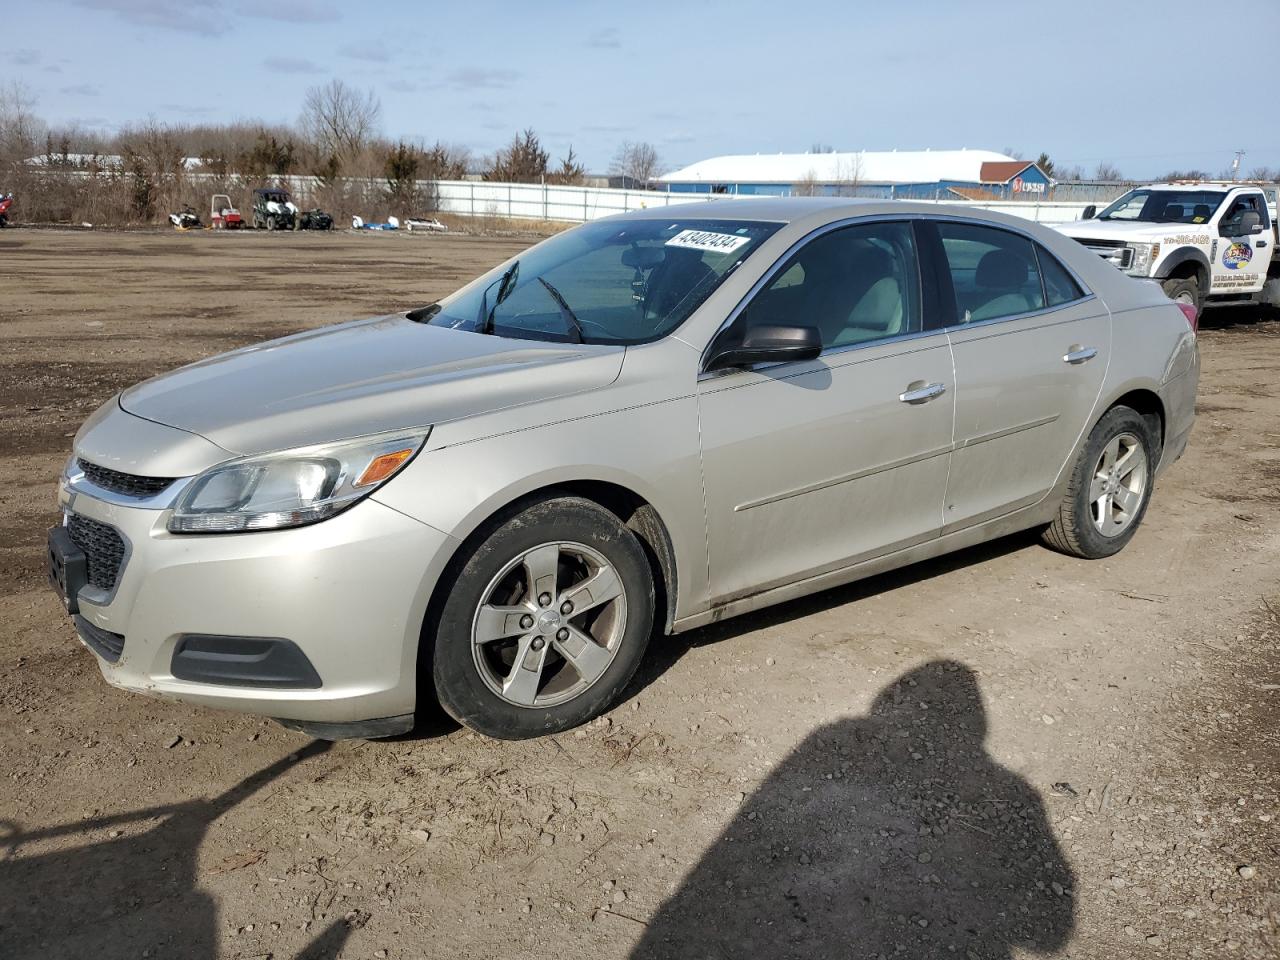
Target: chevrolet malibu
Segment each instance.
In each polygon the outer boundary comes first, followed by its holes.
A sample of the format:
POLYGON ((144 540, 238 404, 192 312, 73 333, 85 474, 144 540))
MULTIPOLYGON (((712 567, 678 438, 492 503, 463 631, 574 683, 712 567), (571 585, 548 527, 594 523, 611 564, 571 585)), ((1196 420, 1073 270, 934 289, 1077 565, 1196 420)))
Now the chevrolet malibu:
POLYGON ((535 246, 438 302, 411 311, 304 333, 201 361, 128 389, 98 410, 79 431, 58 494, 64 521, 49 534, 49 577, 108 682, 127 690, 269 716, 323 738, 380 737, 410 730, 417 705, 434 697, 457 720, 492 737, 522 738, 562 731, 602 713, 620 698, 655 632, 675 633, 1025 529, 1040 529, 1048 546, 1083 559, 1114 555, 1136 534, 1159 476, 1186 448, 1200 368, 1193 317, 1152 284, 1129 279, 1069 238, 1014 217, 919 204, 829 199, 720 200, 632 213, 576 227, 535 246))

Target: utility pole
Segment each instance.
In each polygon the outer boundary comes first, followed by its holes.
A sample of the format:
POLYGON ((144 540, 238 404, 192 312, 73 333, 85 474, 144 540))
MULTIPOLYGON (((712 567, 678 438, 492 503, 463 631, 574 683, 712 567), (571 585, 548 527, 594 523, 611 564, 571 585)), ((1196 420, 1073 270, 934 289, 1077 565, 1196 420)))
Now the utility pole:
POLYGON ((1235 157, 1232 164, 1232 180, 1234 181, 1239 179, 1239 172, 1242 160, 1246 152, 1242 149, 1235 151, 1235 157))

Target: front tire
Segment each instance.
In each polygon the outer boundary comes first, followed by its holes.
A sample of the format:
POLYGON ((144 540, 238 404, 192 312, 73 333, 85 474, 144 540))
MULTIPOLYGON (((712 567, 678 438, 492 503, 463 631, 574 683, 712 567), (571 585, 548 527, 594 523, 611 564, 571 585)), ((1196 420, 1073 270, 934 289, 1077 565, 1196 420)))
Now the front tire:
POLYGON ((532 504, 496 527, 466 560, 452 584, 437 623, 432 670, 437 697, 445 710, 463 725, 498 739, 520 739, 556 733, 591 720, 615 703, 641 661, 653 627, 655 592, 651 569, 640 542, 613 514, 585 498, 563 497, 532 504))
POLYGON ((1133 537, 1145 514, 1152 492, 1159 445, 1147 422, 1137 411, 1125 406, 1115 406, 1105 414, 1091 432, 1077 460, 1057 516, 1042 536, 1047 546, 1069 555, 1089 559, 1098 559, 1118 553, 1133 537))

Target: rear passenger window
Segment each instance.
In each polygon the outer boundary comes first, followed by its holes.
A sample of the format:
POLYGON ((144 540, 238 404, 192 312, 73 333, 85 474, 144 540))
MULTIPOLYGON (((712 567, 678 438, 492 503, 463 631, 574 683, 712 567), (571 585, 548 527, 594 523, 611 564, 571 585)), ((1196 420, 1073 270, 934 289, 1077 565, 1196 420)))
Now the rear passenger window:
POLYGON ((998 229, 944 221, 937 224, 948 262, 957 301, 957 314, 962 323, 990 320, 1033 312, 1045 308, 1044 295, 1036 263, 1033 243, 1025 237, 998 229))
POLYGON ((1042 274, 1048 307, 1054 307, 1080 299, 1085 295, 1081 288, 1056 258, 1043 247, 1036 245, 1037 260, 1042 274))

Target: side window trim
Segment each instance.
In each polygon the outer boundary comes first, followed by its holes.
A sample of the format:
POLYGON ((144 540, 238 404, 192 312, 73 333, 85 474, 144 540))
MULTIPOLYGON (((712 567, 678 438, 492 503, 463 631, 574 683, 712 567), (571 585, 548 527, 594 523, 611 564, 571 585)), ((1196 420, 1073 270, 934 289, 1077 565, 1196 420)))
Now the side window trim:
POLYGON ((1079 298, 1048 307, 1048 296, 1039 262, 1039 252, 1043 245, 1040 241, 1029 233, 1010 225, 993 223, 986 221, 956 216, 931 218, 927 221, 937 237, 937 270, 941 278, 950 289, 952 312, 948 326, 941 328, 950 331, 958 331, 1038 317, 1094 299, 1098 296, 1080 277, 1071 266, 1062 261, 1046 248, 1045 252, 1056 260, 1082 293, 1079 298), (964 323, 960 321, 958 300, 951 282, 949 265, 937 226, 943 223, 957 223, 983 227, 1021 237, 1029 241, 1033 248, 1037 271, 1040 275, 1043 302, 1046 306, 1024 313, 964 323))

